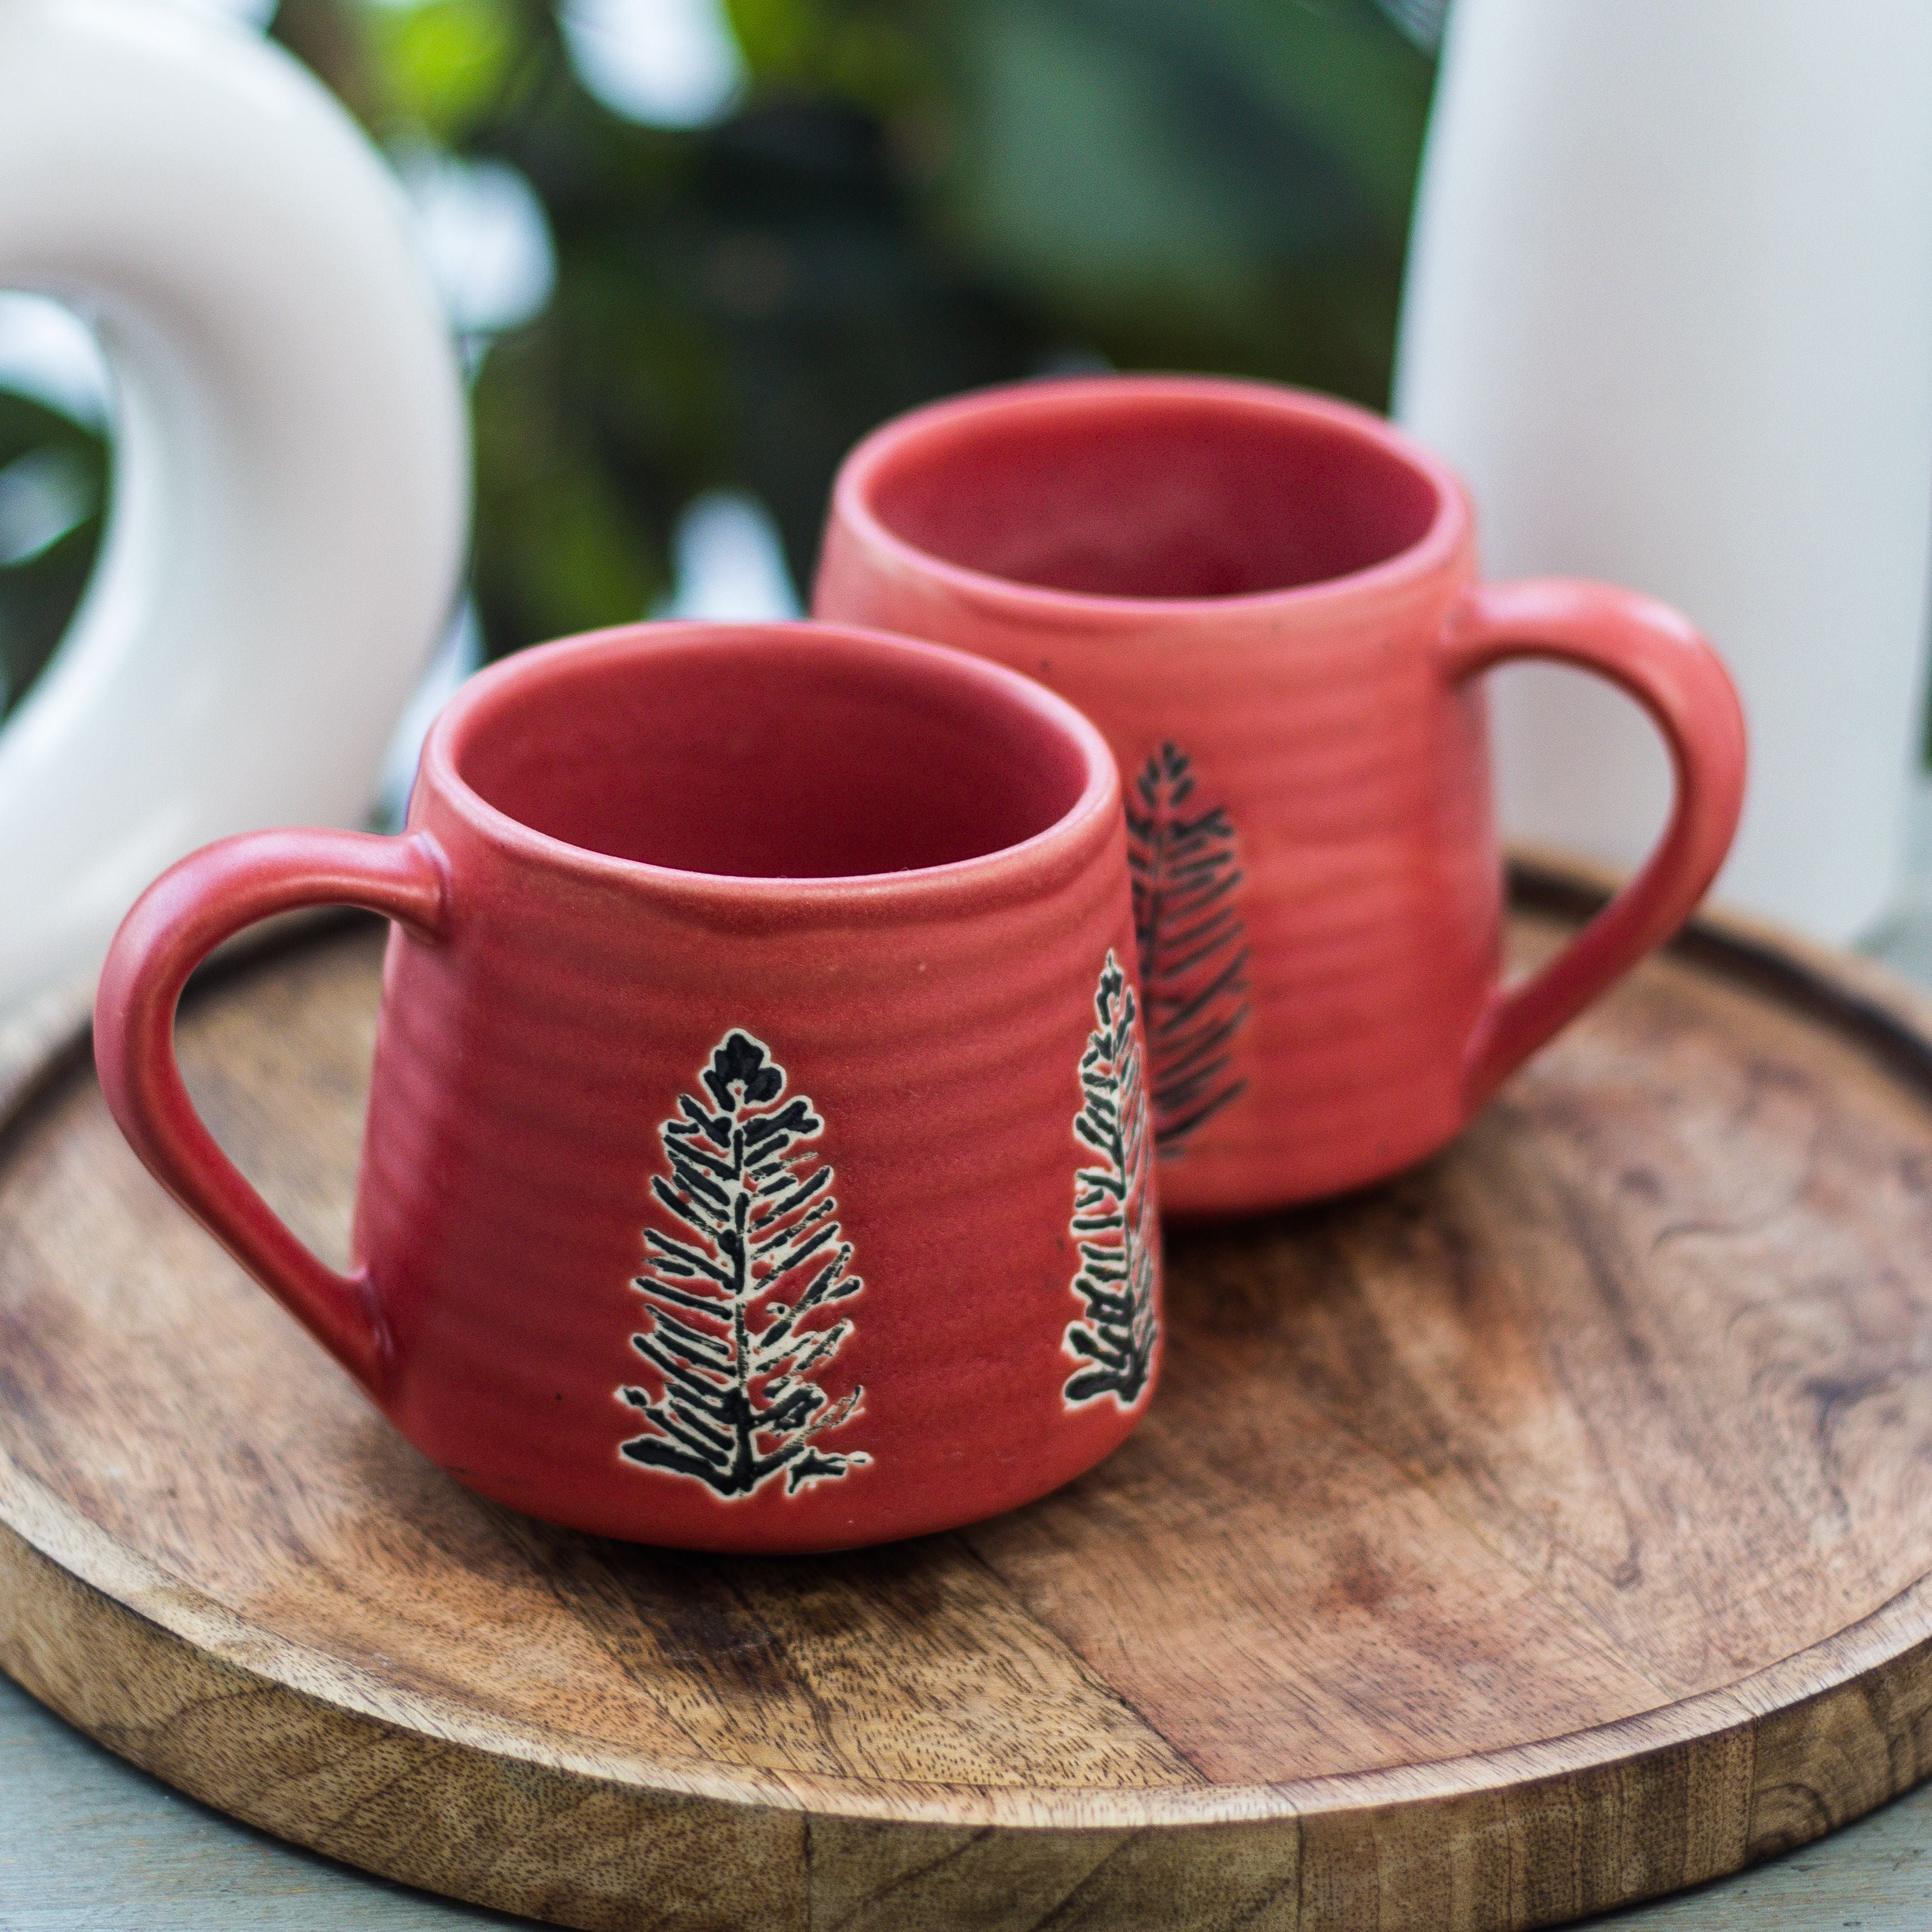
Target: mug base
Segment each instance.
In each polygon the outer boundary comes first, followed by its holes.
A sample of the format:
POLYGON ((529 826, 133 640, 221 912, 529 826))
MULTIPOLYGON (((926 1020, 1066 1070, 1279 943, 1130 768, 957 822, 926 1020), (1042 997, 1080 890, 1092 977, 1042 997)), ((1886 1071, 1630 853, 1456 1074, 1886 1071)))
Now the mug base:
POLYGON ((843 1515, 820 1510, 792 1527, 782 1520, 787 1498, 758 1496, 722 1505, 702 1495, 688 1500, 682 1509, 613 1506, 608 1498, 575 1504, 554 1491, 504 1480, 491 1480, 445 1463, 442 1472, 490 1503, 562 1529, 650 1547, 715 1555, 804 1557, 860 1550, 956 1530, 1023 1508, 1059 1490, 1104 1462, 1118 1449, 1148 1412, 1153 1384, 1132 1411, 1123 1412, 1100 1450, 1053 1470, 1048 1478, 987 1486, 970 1500, 956 1499, 950 1507, 913 1506, 898 1510, 873 1508, 843 1515))

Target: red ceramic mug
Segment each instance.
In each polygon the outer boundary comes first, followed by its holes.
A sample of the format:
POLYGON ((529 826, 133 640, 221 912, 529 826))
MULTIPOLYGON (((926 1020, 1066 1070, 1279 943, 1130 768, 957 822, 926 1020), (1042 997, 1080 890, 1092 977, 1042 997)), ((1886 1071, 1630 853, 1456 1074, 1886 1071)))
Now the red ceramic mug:
POLYGON ((429 735, 404 836, 298 830, 232 838, 194 854, 149 888, 116 938, 98 996, 95 1052, 110 1106, 160 1180, 346 1366, 404 1434, 454 1475, 501 1503, 584 1530, 684 1547, 779 1552, 849 1546, 957 1526, 1040 1496, 1106 1456, 1144 1412, 1160 1363, 1159 1257, 1130 962, 1133 940, 1114 762, 1092 726, 1052 693, 994 665, 927 644, 823 626, 652 625, 566 641, 512 658, 466 685, 429 735), (327 902, 370 907, 392 920, 348 1274, 308 1252, 218 1150, 190 1106, 172 1054, 172 1020, 186 976, 226 936, 273 913, 327 902))
POLYGON ((1699 900, 1729 847, 1741 805, 1745 748, 1740 707, 1722 663, 1681 616, 1635 594, 1570 580, 1480 584, 1468 500, 1447 467, 1374 416, 1270 385, 1199 379, 1119 376, 1043 382, 983 392, 917 411, 876 431, 849 456, 838 478, 814 601, 817 615, 946 641, 1030 673, 1076 702, 1107 734, 1124 772, 1163 1207, 1184 1215, 1254 1209, 1316 1197, 1390 1174, 1443 1145, 1512 1069, 1678 926, 1699 900), (1500 983, 1501 874, 1492 817, 1482 673, 1521 658, 1560 659, 1612 679, 1649 710, 1674 758, 1678 790, 1670 826, 1647 866, 1564 952, 1520 986, 1500 983))

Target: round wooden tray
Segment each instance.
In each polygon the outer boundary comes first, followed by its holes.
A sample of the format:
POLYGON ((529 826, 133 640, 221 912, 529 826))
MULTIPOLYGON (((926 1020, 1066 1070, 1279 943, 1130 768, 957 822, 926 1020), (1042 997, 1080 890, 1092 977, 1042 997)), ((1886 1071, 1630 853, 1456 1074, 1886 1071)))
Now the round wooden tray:
MULTIPOLYGON (((1932 1766, 1932 1028, 1925 1006, 1870 970, 1729 927, 1706 927, 1646 968, 1516 1080, 1449 1154, 1398 1182, 1341 1203, 1173 1240, 1167 1378, 1149 1421, 1108 1464, 1045 1502, 964 1533, 832 1560, 717 1560, 597 1542, 496 1510, 428 1466, 148 1180, 111 1126, 82 1054, 26 1053, 0 1154, 0 1664, 56 1711, 160 1778, 271 1831, 407 1882, 576 1926, 900 1932, 917 1928, 1488 1928, 1545 1924, 1719 1875, 1859 1815, 1932 1766)), ((183 1018, 182 1058, 208 1118, 301 1233, 341 1251, 373 1026, 380 934, 362 928, 304 938, 205 986, 183 1018)), ((1575 890, 1546 878, 1516 937, 1533 954, 1560 936, 1575 890)))

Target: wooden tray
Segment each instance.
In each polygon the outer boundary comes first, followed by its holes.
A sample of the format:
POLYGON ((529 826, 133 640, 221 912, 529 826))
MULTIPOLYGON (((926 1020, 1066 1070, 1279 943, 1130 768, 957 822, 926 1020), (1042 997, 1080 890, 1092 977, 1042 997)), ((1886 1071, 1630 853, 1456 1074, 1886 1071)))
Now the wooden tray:
MULTIPOLYGON (((1653 964, 1516 1081, 1449 1155, 1352 1201, 1174 1241, 1168 1377, 1149 1422, 1110 1462, 1053 1498, 968 1532, 836 1560, 730 1561, 667 1555, 564 1534, 480 1503, 421 1460, 146 1179, 111 1127, 82 1055, 34 1054, 0 1144, 0 1664, 56 1711, 160 1777, 268 1830, 411 1882, 579 1927, 908 1932, 908 1928, 1490 1928, 1547 1924, 1721 1874, 1859 1815, 1932 1767, 1932 1029, 1925 1006, 1869 969, 1714 927, 1653 964)), ((206 988, 183 1021, 183 1059, 208 1117, 302 1233, 340 1252, 373 1023, 380 935, 362 928, 304 939, 206 988)), ((1564 888, 1546 879, 1517 935, 1532 953, 1560 935, 1564 888)))

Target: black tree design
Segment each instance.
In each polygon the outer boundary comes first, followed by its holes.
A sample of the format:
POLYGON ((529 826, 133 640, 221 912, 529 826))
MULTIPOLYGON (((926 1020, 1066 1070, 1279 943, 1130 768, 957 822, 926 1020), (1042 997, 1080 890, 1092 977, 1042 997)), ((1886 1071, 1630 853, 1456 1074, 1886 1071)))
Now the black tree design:
POLYGON ((1075 1406, 1111 1394, 1122 1408, 1132 1408, 1148 1383, 1160 1331, 1156 1300, 1159 1228, 1150 1198, 1147 1099, 1135 993, 1110 950, 1094 997, 1098 1026, 1092 1033, 1078 1069, 1083 1104, 1073 1123, 1076 1136, 1100 1156, 1102 1163, 1077 1170, 1072 1227, 1081 1263, 1071 1287, 1084 1304, 1084 1318, 1069 1324, 1063 1346, 1082 1363, 1063 1387, 1064 1400, 1075 1406))
POLYGON ((621 1445, 632 1461, 699 1480, 724 1498, 744 1498, 783 1471, 788 1495, 813 1482, 842 1477, 868 1456, 820 1448, 819 1439, 862 1413, 862 1387, 835 1402, 809 1378, 836 1353, 853 1328, 849 1319, 817 1322, 821 1311, 861 1292, 862 1280, 848 1272, 853 1248, 840 1240, 832 1166, 802 1143, 817 1137, 824 1125, 807 1097, 784 1098, 787 1075, 764 1044, 742 1030, 732 1030, 713 1052, 701 1079, 716 1112, 688 1094, 658 1130, 670 1177, 652 1176, 652 1192, 677 1225, 674 1233, 646 1228, 646 1263, 632 1284, 644 1295, 650 1326, 632 1342, 660 1379, 658 1392, 626 1386, 621 1396, 643 1414, 652 1430, 621 1445))
POLYGON ((1132 898, 1151 1072, 1150 1084, 1157 1151, 1163 1159, 1178 1154, 1196 1129, 1244 1090, 1246 1082, 1233 1073, 1234 1038, 1246 1022, 1248 951, 1235 898, 1241 880, 1234 828, 1222 806, 1188 808, 1197 788, 1189 758, 1170 742, 1148 759, 1126 806, 1132 898))

